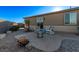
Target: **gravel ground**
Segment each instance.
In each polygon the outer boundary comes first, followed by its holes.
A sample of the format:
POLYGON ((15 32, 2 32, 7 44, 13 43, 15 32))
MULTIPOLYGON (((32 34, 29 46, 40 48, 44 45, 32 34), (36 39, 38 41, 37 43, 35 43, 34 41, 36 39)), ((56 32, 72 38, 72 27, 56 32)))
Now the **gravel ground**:
POLYGON ((64 40, 63 40, 59 49, 60 50, 55 51, 58 52, 79 52, 79 40, 74 40, 66 39, 64 40))
POLYGON ((19 34, 23 34, 27 32, 20 31, 16 31, 18 32, 12 32, 14 33, 7 34, 6 38, 5 38, 1 40, 0 41, 0 52, 39 52, 43 51, 38 49, 34 47, 33 46, 31 50, 27 48, 21 48, 17 46, 17 42, 15 38, 13 37, 19 34))

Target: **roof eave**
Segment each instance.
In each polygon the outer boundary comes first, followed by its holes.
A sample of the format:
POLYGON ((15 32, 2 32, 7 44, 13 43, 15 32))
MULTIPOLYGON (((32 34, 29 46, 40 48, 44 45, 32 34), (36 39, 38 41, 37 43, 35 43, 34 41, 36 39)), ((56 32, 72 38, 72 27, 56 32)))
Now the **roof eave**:
POLYGON ((70 11, 79 10, 79 8, 71 8, 73 9, 69 9, 58 11, 52 12, 44 14, 35 15, 35 16, 23 17, 23 19, 31 18, 34 17, 46 15, 51 14, 57 13, 66 12, 70 11))

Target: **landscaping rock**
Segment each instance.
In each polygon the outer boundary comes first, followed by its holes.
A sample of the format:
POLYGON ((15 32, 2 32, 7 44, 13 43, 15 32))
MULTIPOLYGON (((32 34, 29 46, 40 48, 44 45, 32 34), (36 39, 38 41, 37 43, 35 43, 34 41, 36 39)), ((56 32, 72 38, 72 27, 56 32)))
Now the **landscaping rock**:
POLYGON ((77 40, 65 39, 64 41, 63 39, 60 49, 61 47, 62 51, 67 52, 78 52, 79 50, 79 40, 77 40))
POLYGON ((6 37, 6 34, 0 34, 0 39, 2 39, 6 37))
POLYGON ((11 32, 12 31, 7 31, 7 34, 10 34, 11 32))
POLYGON ((31 50, 32 49, 32 45, 30 43, 25 46, 25 47, 31 50))

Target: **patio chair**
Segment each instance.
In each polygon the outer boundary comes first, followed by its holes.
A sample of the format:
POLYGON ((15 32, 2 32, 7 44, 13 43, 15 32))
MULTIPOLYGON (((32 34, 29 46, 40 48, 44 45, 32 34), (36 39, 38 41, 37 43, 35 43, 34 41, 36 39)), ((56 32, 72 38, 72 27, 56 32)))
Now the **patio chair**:
POLYGON ((54 27, 48 26, 46 29, 46 33, 52 35, 56 32, 54 32, 54 27))

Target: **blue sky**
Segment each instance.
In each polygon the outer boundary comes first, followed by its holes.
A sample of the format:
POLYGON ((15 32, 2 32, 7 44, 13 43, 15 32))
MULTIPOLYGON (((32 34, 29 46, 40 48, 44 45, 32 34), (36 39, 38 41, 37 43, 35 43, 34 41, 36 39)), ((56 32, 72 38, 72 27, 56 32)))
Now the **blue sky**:
POLYGON ((19 23, 20 22, 22 22, 23 24, 24 19, 22 18, 26 16, 26 17, 35 15, 47 13, 61 10, 71 8, 68 6, 0 6, 0 19, 6 20, 19 23))

